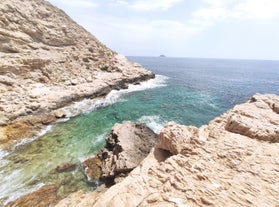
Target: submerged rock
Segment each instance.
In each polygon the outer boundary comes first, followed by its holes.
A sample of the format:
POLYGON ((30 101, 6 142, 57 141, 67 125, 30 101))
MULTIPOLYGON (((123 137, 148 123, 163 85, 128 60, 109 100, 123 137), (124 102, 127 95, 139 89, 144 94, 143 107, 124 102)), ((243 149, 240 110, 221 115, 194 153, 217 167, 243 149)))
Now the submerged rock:
POLYGON ((58 165, 55 169, 55 171, 59 173, 72 171, 75 170, 76 166, 76 164, 72 163, 68 163, 69 162, 65 163, 62 163, 58 165))
POLYGON ((54 206, 59 200, 60 199, 57 193, 59 186, 55 184, 50 184, 52 185, 46 185, 33 192, 23 196, 14 201, 10 202, 4 206, 7 207, 12 207, 16 206, 25 207, 36 206, 41 207, 54 206))

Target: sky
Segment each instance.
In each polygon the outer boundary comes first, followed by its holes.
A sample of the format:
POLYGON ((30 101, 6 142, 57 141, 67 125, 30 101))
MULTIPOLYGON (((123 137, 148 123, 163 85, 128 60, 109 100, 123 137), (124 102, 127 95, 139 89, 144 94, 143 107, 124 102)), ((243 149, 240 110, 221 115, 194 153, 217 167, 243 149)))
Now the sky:
POLYGON ((102 42, 115 51, 126 56, 158 56, 163 54, 172 57, 222 58, 249 59, 270 59, 279 60, 279 0, 128 0, 47 0, 51 3, 63 10, 76 22, 84 27, 102 42))

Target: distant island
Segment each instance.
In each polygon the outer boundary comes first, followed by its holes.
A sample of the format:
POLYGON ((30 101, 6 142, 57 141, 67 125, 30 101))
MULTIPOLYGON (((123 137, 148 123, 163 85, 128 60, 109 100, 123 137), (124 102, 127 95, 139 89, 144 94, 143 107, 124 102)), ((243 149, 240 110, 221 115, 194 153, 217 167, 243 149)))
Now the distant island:
POLYGON ((167 57, 165 55, 161 55, 158 57, 167 57))

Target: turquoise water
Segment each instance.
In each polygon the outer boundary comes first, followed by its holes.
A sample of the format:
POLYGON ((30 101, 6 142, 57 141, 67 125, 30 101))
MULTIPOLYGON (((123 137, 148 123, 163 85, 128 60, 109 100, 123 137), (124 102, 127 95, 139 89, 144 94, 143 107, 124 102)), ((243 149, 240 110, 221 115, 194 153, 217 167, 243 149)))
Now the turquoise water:
POLYGON ((174 121, 181 124, 201 126, 222 113, 236 104, 246 101, 249 97, 257 92, 279 94, 279 61, 237 60, 171 58, 128 57, 130 60, 138 62, 158 74, 155 79, 138 86, 132 86, 128 90, 114 91, 103 100, 76 103, 75 107, 83 111, 83 114, 68 121, 54 125, 49 132, 34 141, 27 139, 24 144, 18 145, 12 153, 0 152, 0 197, 10 196, 10 200, 48 183, 60 183, 61 187, 59 192, 63 196, 79 189, 86 191, 94 189, 95 185, 88 185, 83 174, 79 168, 72 172, 56 174, 51 172, 57 165, 63 162, 69 162, 78 163, 87 157, 93 155, 104 146, 104 140, 113 125, 118 122, 128 121, 139 121, 147 123, 151 128, 157 132, 169 121, 174 121))

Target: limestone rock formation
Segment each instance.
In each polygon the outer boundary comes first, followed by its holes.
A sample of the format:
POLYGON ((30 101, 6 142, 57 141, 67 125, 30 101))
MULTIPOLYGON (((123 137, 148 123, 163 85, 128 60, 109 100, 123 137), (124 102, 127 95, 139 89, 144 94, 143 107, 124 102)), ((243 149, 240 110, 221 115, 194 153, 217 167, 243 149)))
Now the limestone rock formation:
POLYGON ((255 94, 250 100, 250 102, 240 105, 236 106, 232 111, 228 121, 225 127, 229 131, 244 135, 249 137, 267 141, 275 142, 279 142, 279 111, 278 113, 279 100, 277 97, 269 96, 263 96, 259 94, 255 94))
MULTIPOLYGON (((112 89, 126 88, 128 83, 134 83, 154 77, 154 74, 144 69, 138 64, 128 62, 126 58, 111 50, 101 43, 93 36, 72 20, 62 11, 44 0, 2 0, 0 6, 0 123, 0 146, 4 146, 24 136, 32 136, 40 124, 45 124, 40 115, 53 113, 53 111, 73 102, 85 98, 105 95, 112 89), (11 124, 17 125, 13 131, 18 131, 18 134, 10 135, 11 130, 4 127, 11 124), (25 123, 24 127, 19 127, 23 121, 25 123), (33 124, 29 123, 32 118, 33 124)), ((56 118, 65 116, 58 112, 56 118)))
POLYGON ((158 144, 140 164, 121 182, 111 187, 105 192, 99 195, 90 206, 98 207, 113 206, 165 206, 169 207, 182 206, 230 206, 277 207, 279 203, 279 144, 276 137, 279 126, 279 115, 274 106, 278 103, 279 97, 275 95, 261 95, 257 94, 245 103, 237 106, 198 129, 194 127, 184 126, 169 122, 160 133, 158 144), (240 116, 240 119, 235 119, 231 128, 232 116, 240 116), (242 124, 247 127, 241 128, 242 124))
POLYGON ((113 126, 111 134, 107 137, 106 142, 106 147, 98 153, 97 157, 89 158, 83 162, 83 166, 90 180, 94 180, 98 179, 98 174, 101 179, 106 179, 110 178, 113 179, 117 176, 121 174, 125 174, 129 172, 138 166, 141 161, 148 155, 152 147, 154 147, 157 141, 157 135, 143 123, 138 123, 126 122, 122 124, 116 124, 113 126))

